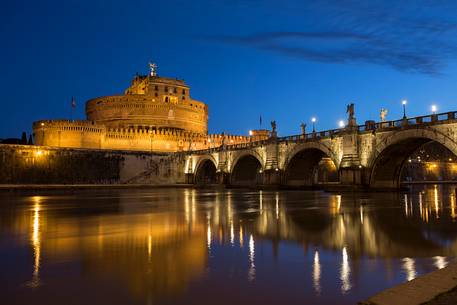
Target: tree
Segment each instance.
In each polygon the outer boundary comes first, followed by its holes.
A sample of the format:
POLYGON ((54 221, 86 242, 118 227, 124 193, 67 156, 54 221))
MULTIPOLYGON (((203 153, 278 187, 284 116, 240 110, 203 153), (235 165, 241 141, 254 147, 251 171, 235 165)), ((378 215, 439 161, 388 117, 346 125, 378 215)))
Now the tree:
POLYGON ((21 144, 26 145, 27 143, 27 138, 26 133, 24 130, 22 133, 21 140, 21 144))

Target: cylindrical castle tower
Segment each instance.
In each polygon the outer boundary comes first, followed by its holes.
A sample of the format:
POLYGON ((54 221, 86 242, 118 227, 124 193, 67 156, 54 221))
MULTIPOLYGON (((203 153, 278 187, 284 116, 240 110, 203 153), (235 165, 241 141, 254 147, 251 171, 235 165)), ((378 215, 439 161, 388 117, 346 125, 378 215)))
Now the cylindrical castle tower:
POLYGON ((155 75, 141 76, 137 75, 133 80, 131 86, 126 90, 124 95, 110 96, 102 97, 89 100, 86 104, 86 111, 87 119, 106 126, 108 128, 135 128, 159 130, 165 129, 187 131, 202 134, 207 134, 208 109, 206 104, 192 99, 189 92, 189 87, 181 80, 156 76, 155 75))

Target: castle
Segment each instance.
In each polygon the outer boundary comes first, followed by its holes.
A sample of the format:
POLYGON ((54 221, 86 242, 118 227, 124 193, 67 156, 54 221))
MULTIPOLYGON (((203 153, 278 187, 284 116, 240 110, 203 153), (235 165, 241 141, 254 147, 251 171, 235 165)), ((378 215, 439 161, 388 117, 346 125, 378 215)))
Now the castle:
POLYGON ((190 95, 190 87, 182 80, 157 76, 156 64, 150 64, 151 72, 147 75, 136 75, 128 89, 121 95, 107 96, 92 99, 86 102, 86 112, 87 120, 42 120, 33 123, 33 134, 36 145, 60 147, 165 152, 173 152, 189 150, 198 150, 218 147, 224 144, 228 145, 243 143, 265 139, 269 136, 266 130, 251 131, 249 136, 214 134, 208 134, 208 107, 205 103, 192 99, 190 95))

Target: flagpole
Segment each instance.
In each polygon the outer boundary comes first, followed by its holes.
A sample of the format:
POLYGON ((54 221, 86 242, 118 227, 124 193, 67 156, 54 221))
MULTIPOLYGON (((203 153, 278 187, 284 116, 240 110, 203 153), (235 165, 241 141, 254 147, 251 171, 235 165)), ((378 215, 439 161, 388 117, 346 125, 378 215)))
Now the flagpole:
POLYGON ((71 116, 70 118, 72 122, 73 120, 73 116, 74 108, 76 107, 76 103, 74 98, 72 95, 71 106, 71 116))

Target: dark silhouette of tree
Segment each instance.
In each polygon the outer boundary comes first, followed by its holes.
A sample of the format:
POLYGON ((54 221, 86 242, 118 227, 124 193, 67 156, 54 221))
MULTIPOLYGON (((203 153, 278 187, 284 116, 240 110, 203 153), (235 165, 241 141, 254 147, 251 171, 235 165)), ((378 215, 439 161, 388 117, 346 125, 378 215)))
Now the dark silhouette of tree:
POLYGON ((21 144, 26 145, 27 143, 27 138, 26 133, 24 130, 22 133, 21 140, 21 144))

